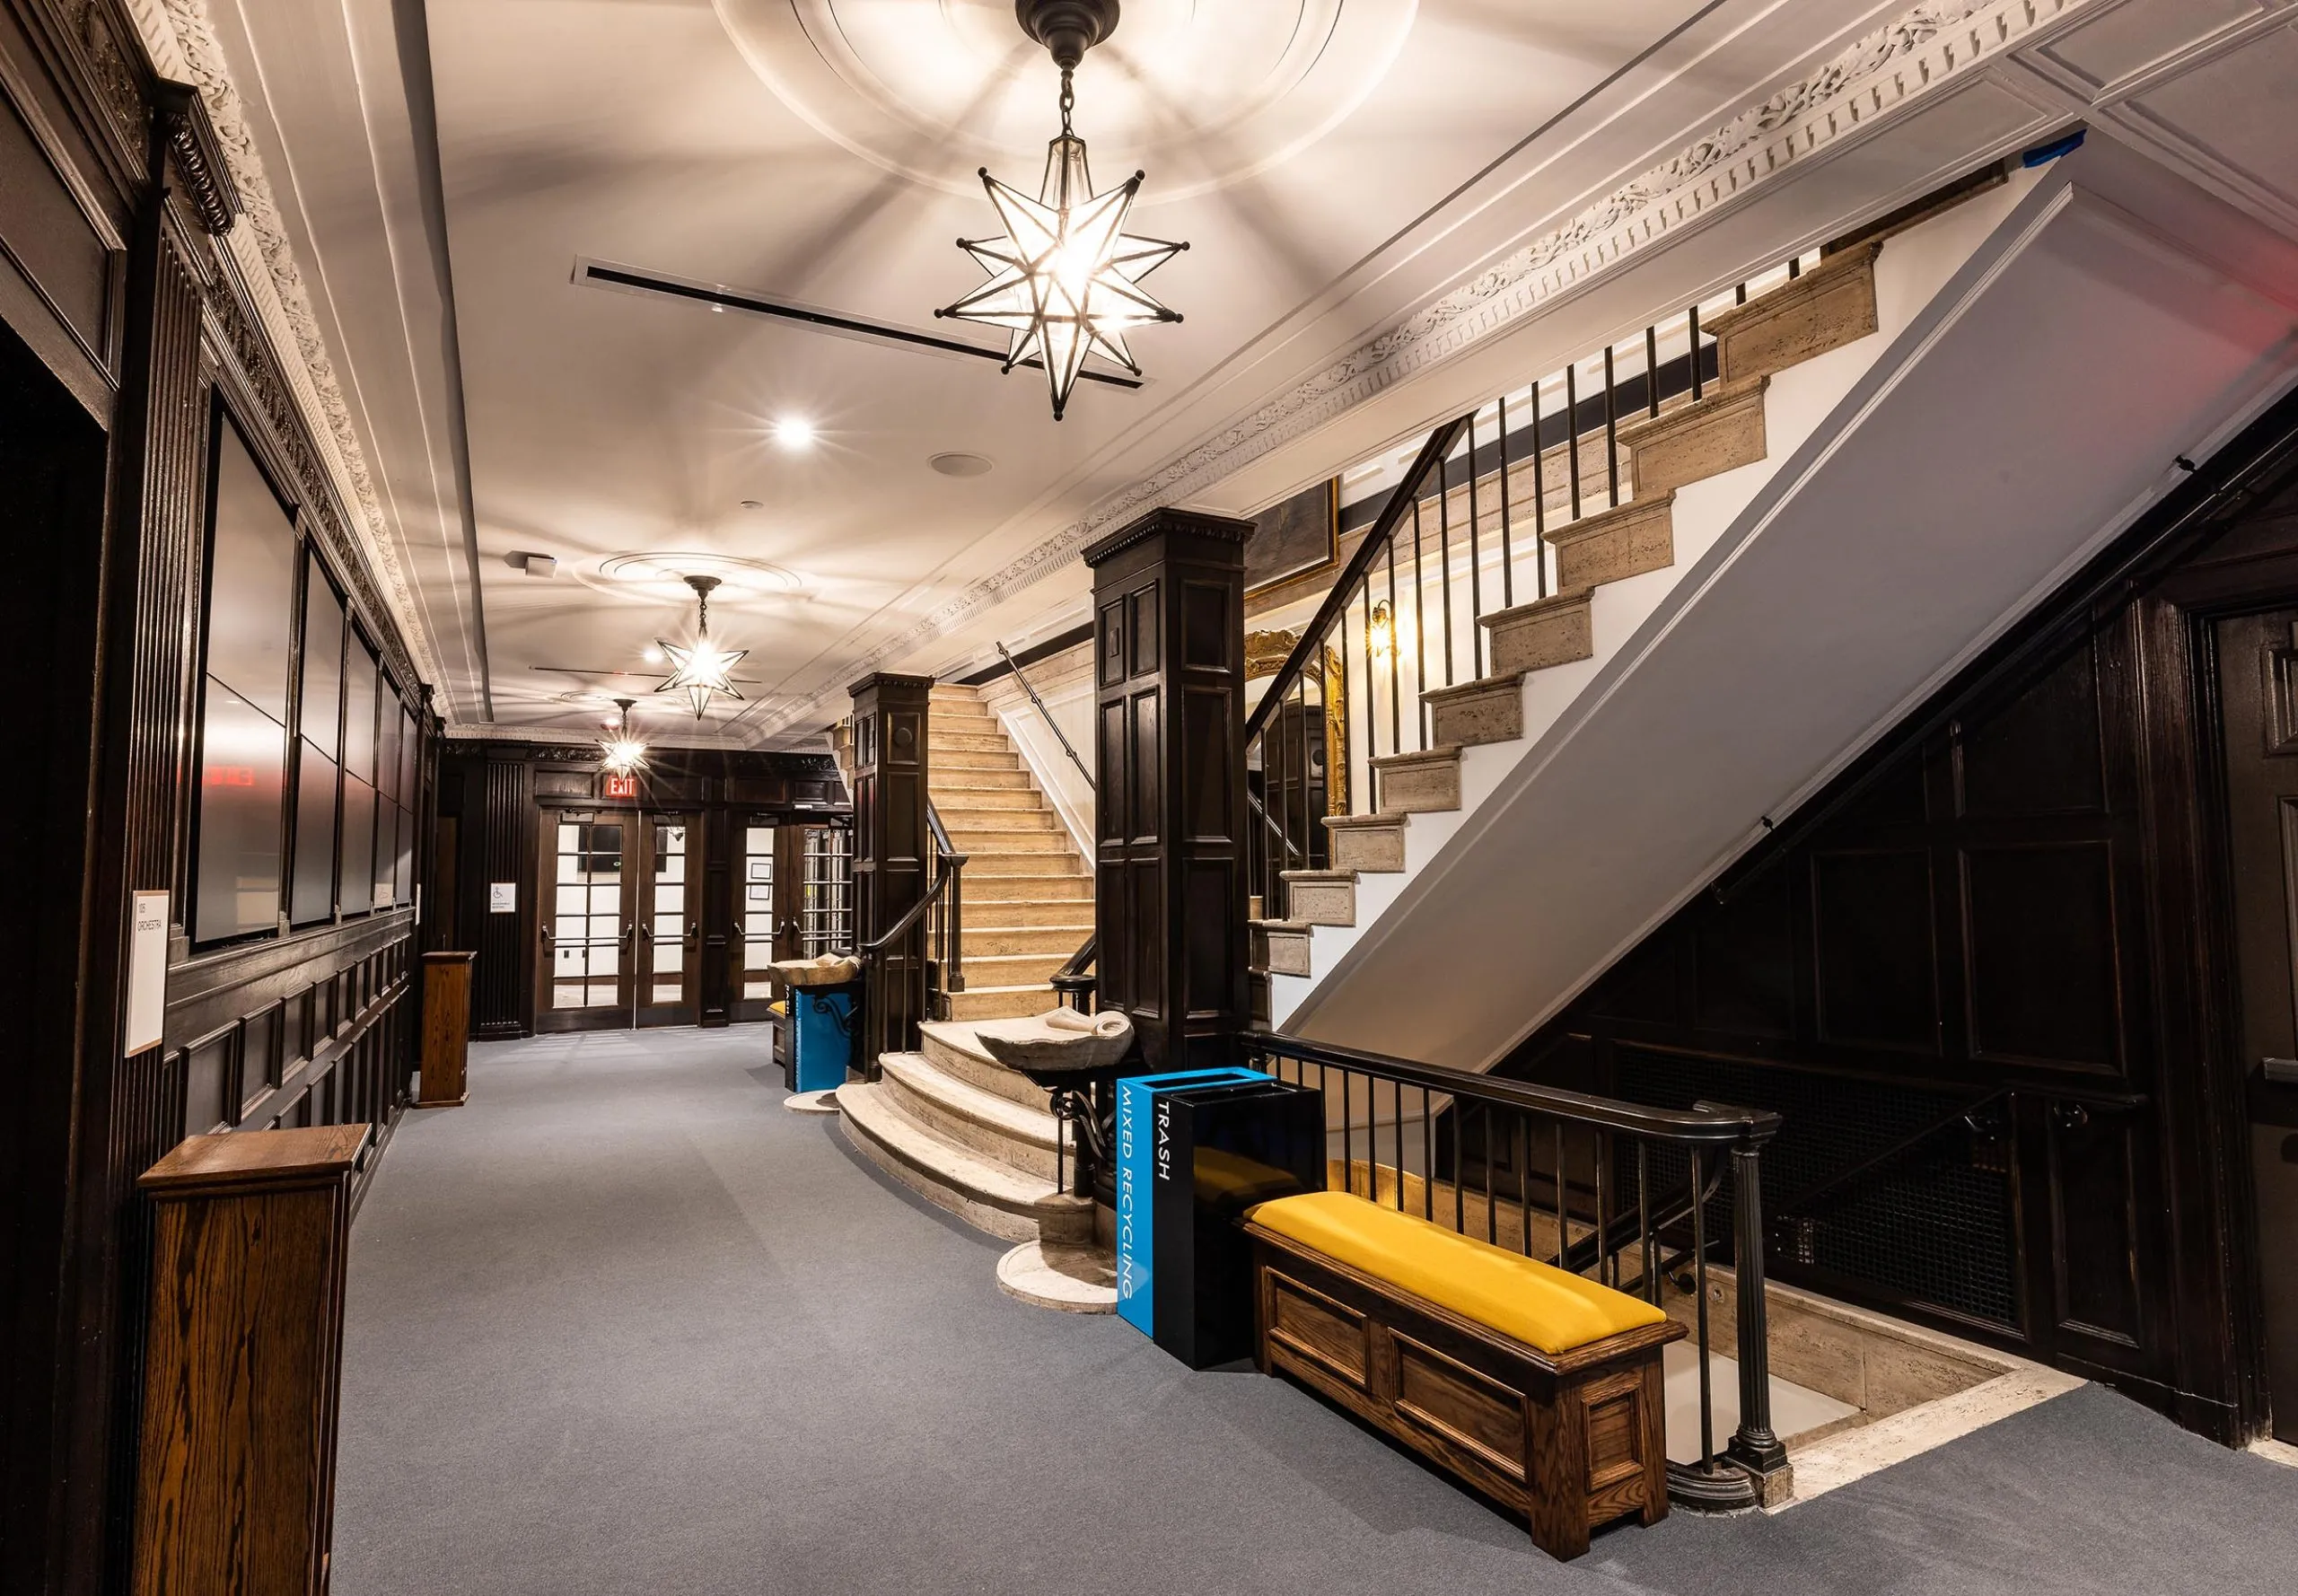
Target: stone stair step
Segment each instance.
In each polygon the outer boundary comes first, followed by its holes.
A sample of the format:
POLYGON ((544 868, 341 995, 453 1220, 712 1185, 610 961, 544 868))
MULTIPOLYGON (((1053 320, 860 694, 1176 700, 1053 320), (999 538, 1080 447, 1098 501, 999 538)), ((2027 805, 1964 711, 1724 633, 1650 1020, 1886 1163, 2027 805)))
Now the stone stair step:
POLYGON ((1250 968, 1266 973, 1304 977, 1312 973, 1311 948, 1312 928, 1307 922, 1257 920, 1249 923, 1250 968))
POLYGON ((1383 757, 1370 761, 1376 776, 1376 813, 1384 816, 1455 810, 1460 808, 1460 750, 1457 746, 1439 745, 1425 750, 1383 757))
POLYGON ((1023 1173, 1051 1179, 1055 1171, 1055 1118, 1044 1105, 1030 1106, 973 1084, 944 1070, 921 1053, 890 1053, 880 1056, 881 1078, 895 1087, 895 1101, 906 1115, 958 1144, 1023 1173))
POLYGON ((1025 1107, 1046 1111, 1050 1093, 993 1058, 978 1039, 982 1024, 996 1026, 1003 1022, 943 1021, 920 1022, 921 1051, 945 1072, 1025 1107))
MULTIPOLYGON (((1091 884, 1080 876, 1070 882, 1074 890, 1066 896, 1022 894, 1005 898, 981 898, 975 891, 969 879, 965 885, 962 911, 967 927, 1028 927, 1044 925, 1063 925, 1092 918, 1091 884)), ((1004 884, 1024 883, 1035 878, 1006 878, 1004 884)))
POLYGON ((1034 855, 1005 856, 1027 861, 1037 868, 1001 873, 990 867, 996 862, 991 855, 971 855, 963 873, 963 906, 969 916, 981 904, 1091 899, 1093 885, 1073 859, 1065 861, 1059 855, 1034 855), (1066 873, 1057 868, 1066 864, 1066 873))
POLYGON ((997 834, 1016 830, 1033 832, 1056 830, 1061 825, 1057 814, 1041 805, 1031 808, 1011 807, 987 809, 969 807, 961 808, 943 803, 937 795, 935 802, 944 826, 953 836, 963 834, 997 834))
POLYGON ((1295 923, 1349 927, 1355 924, 1356 870, 1281 871, 1281 878, 1287 885, 1287 905, 1290 920, 1295 923))
POLYGON ((929 787, 934 776, 946 776, 954 771, 982 772, 1021 772, 1021 756, 1009 746, 989 749, 944 749, 935 746, 929 734, 930 767, 929 787))
POLYGON ((1883 243, 1878 239, 1824 259, 1819 265, 1741 304, 1706 320, 1706 329, 1717 339, 1719 376, 1727 382, 1773 374, 1877 331, 1879 326, 1873 267, 1883 243))
POLYGON ((1710 385, 1699 400, 1621 429, 1618 443, 1630 451, 1631 481, 1635 498, 1642 500, 1767 458, 1764 397, 1770 379, 1768 374, 1710 385))
POLYGON ((1055 952, 1066 959, 1094 932, 1089 914, 1081 924, 1076 911, 1083 906, 1074 902, 1063 906, 1069 911, 1066 919, 1052 918, 1039 924, 1020 926, 984 925, 978 921, 970 905, 966 908, 963 930, 963 955, 969 969, 978 959, 1010 954, 1055 952))
POLYGON ((1082 879, 1082 867, 1073 851, 1022 850, 983 847, 966 850, 969 858, 964 873, 965 891, 970 898, 977 880, 1026 877, 1032 878, 1082 879))
POLYGON ((1585 589, 1667 567, 1672 564, 1672 493, 1664 493, 1647 499, 1635 500, 1548 531, 1544 539, 1555 549, 1558 586, 1564 590, 1585 589))
POLYGON ((1405 870, 1404 816, 1375 814, 1325 817, 1323 822, 1329 831, 1330 861, 1334 867, 1365 873, 1396 873, 1405 870))
POLYGON ((1045 825, 1025 825, 1003 821, 996 827, 969 825, 961 828, 944 816, 944 823, 958 851, 969 854, 998 855, 1046 854, 1074 857, 1074 845, 1066 830, 1058 828, 1057 820, 1048 813, 1045 825))
POLYGON ((1044 806, 1044 798, 1021 772, 1013 772, 1014 780, 1004 785, 952 785, 937 779, 930 782, 929 792, 934 804, 946 814, 957 811, 1033 811, 1044 806))
POLYGON ((1056 1190, 1050 1179, 1027 1174, 949 1140, 905 1113, 886 1083, 855 1083, 839 1088, 836 1095, 842 1131, 855 1149, 920 1196, 987 1232, 1013 1241, 1037 1241, 1083 1245, 1092 1241, 1092 1202, 1056 1190))
POLYGON ((1009 987, 969 986, 967 990, 951 995, 952 1018, 960 1021, 979 1021, 1019 1017, 1041 1013, 1055 1006, 1057 995, 1048 984, 1009 987))
POLYGON ((1075 941, 1067 947, 1058 950, 989 955, 976 959, 969 950, 962 962, 968 987, 1003 987, 1043 985, 1060 969, 1075 951, 1075 941))
POLYGON ((978 732, 960 730, 945 731, 941 726, 929 724, 928 737, 929 766, 933 756, 946 753, 974 753, 1011 752, 1011 744, 1003 731, 990 726, 978 732))
POLYGON ((1445 688, 1426 689, 1420 697, 1430 711, 1431 734, 1438 743, 1466 747, 1511 741, 1523 736, 1522 672, 1495 675, 1445 688))
POLYGON ((1488 615, 1481 619, 1489 636, 1491 669, 1494 675, 1526 672, 1592 658, 1593 647, 1590 591, 1570 590, 1488 615))

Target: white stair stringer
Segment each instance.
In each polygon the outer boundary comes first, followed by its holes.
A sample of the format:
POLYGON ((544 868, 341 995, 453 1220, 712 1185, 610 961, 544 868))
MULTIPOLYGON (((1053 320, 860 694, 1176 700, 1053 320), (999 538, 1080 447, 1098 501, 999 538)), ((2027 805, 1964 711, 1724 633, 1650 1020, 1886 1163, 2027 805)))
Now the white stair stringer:
POLYGON ((1487 1068, 1763 835, 1761 817, 1785 815, 2176 483, 2175 456, 2199 457, 2279 395, 2297 371, 2298 311, 2289 246, 2197 189, 2094 136, 2092 146, 1888 241, 1875 265, 1877 332, 1773 373, 1765 399, 1766 458, 1676 488, 1672 566, 1595 587, 1591 603, 1593 656, 1525 676, 1522 736, 1460 750, 1459 808, 1403 818, 1403 870, 1359 874, 1352 924, 1307 927, 1309 974, 1269 976, 1272 1027, 1464 1068, 1487 1068), (2109 349, 2117 380, 2099 380, 2109 349))

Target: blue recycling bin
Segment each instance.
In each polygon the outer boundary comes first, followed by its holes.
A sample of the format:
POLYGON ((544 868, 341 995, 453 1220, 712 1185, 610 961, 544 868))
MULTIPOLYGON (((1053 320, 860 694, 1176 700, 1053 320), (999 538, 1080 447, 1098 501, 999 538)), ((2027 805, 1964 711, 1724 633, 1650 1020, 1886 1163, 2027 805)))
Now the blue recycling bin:
POLYGON ((831 1090, 846 1083, 855 1054, 859 1019, 857 1012, 860 982, 807 987, 788 987, 788 1021, 792 1028, 794 1089, 799 1092, 831 1090))

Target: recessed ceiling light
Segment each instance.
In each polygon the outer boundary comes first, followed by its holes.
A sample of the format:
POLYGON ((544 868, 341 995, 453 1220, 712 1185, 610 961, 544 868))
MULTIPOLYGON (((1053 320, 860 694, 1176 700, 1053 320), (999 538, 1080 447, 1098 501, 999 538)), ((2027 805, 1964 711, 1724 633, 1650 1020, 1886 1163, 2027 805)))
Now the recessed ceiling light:
POLYGON ((796 450, 810 447, 816 436, 814 425, 803 417, 783 417, 776 422, 773 431, 776 441, 786 448, 796 450))
POLYGON ((659 663, 664 657, 660 648, 650 645, 642 651, 642 660, 648 664, 659 663))
POLYGON ((932 456, 928 462, 932 469, 940 474, 955 478, 972 478, 986 474, 993 469, 993 462, 986 457, 969 452, 945 452, 932 456))

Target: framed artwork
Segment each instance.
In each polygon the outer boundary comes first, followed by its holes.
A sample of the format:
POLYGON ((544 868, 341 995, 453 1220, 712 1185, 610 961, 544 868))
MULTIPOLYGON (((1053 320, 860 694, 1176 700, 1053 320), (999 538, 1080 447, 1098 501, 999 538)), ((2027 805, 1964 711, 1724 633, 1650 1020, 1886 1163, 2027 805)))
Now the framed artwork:
POLYGON ((1244 548, 1244 577, 1248 597, 1290 580, 1331 567, 1337 561, 1339 479, 1336 477, 1309 488, 1269 508, 1256 518, 1256 531, 1244 548))

